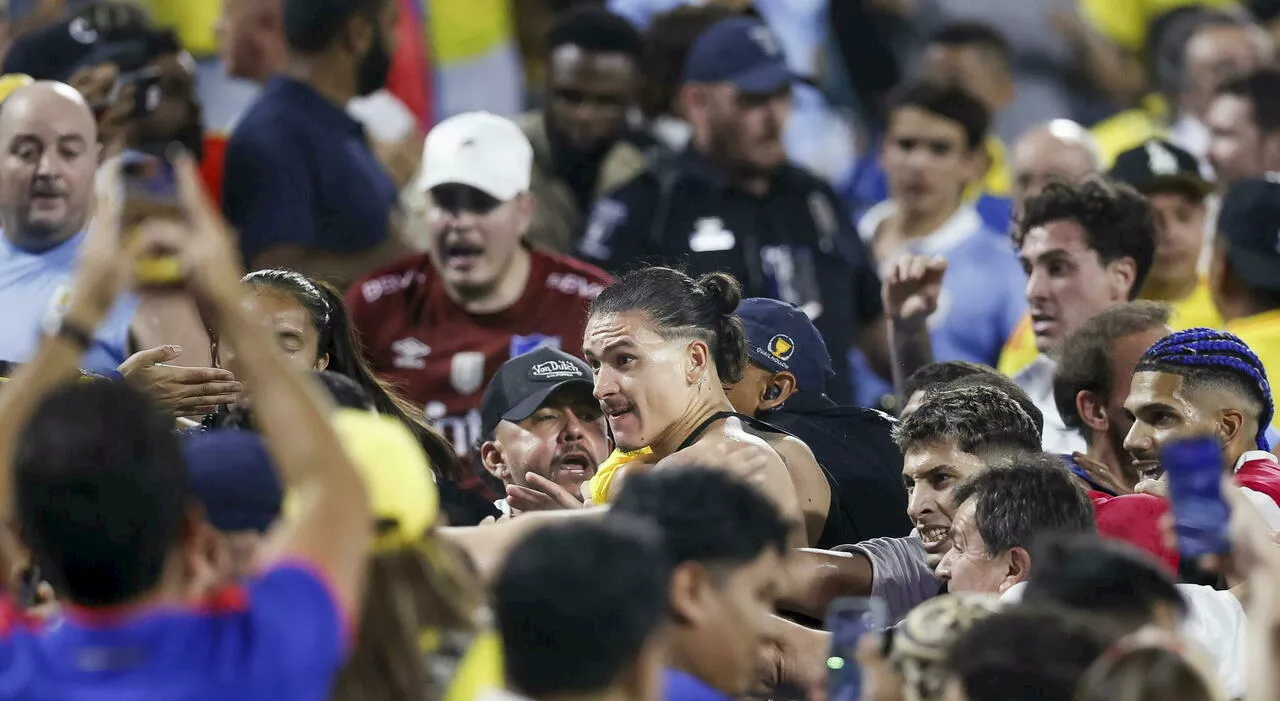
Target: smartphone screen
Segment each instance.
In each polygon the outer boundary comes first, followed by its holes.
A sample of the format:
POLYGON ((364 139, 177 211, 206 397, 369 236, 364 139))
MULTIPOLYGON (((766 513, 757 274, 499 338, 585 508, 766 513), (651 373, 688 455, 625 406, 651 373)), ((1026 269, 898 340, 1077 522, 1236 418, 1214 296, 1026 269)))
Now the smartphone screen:
POLYGON ((1223 475, 1222 446, 1216 436, 1204 436, 1170 442, 1161 450, 1161 463, 1168 480, 1176 535, 1180 554, 1190 559, 1204 555, 1227 553, 1230 549, 1228 524, 1230 511, 1221 494, 1221 482, 1223 475))
POLYGON ((882 599, 872 598, 840 598, 833 601, 828 610, 826 628, 831 634, 831 650, 827 661, 828 673, 828 701, 860 701, 862 693, 862 681, 861 670, 854 657, 861 638, 868 633, 879 633, 888 627, 887 609, 882 599))
POLYGON ((124 199, 127 218, 152 216, 179 210, 179 197, 175 172, 171 164, 162 158, 139 151, 128 151, 122 154, 121 171, 124 188, 124 199))
MULTIPOLYGON (((163 158, 140 151, 129 151, 122 154, 121 173, 123 192, 123 220, 131 236, 137 225, 150 218, 166 218, 181 219, 183 215, 174 167, 163 158)), ((162 287, 176 285, 183 280, 181 264, 173 251, 158 246, 142 252, 135 265, 136 282, 142 286, 162 287)))

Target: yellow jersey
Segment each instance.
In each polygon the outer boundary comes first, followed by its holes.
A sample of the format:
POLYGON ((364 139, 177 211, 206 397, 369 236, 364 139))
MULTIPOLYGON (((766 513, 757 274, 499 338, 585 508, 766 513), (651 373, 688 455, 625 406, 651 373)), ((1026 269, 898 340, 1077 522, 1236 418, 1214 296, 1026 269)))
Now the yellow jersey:
MULTIPOLYGON (((1180 301, 1171 303, 1172 311, 1170 326, 1174 331, 1200 327, 1224 329, 1224 321, 1213 302, 1206 278, 1200 278, 1196 286, 1188 296, 1180 301)), ((1038 354, 1029 314, 1021 319, 1002 350, 997 368, 1001 373, 1011 377, 1034 361, 1038 354)))
POLYGON ((589 480, 587 491, 593 504, 600 505, 609 503, 610 499, 612 486, 620 468, 642 456, 652 454, 652 450, 646 447, 637 451, 625 452, 615 449, 611 455, 599 466, 595 475, 589 480))
POLYGON ((998 137, 991 135, 985 140, 985 147, 991 164, 981 180, 971 183, 966 190, 965 196, 968 201, 976 200, 985 194, 1001 197, 1007 197, 1011 189, 1011 178, 1007 164, 1006 146, 998 137))
POLYGON ((1141 106, 1120 112, 1100 122, 1090 129, 1098 146, 1102 170, 1108 170, 1113 166, 1117 156, 1142 144, 1151 139, 1166 139, 1170 136, 1167 121, 1168 110, 1166 101, 1157 95, 1150 95, 1142 101, 1141 106))
POLYGON ((1241 338, 1260 359, 1267 374, 1269 382, 1274 383, 1280 376, 1280 308, 1259 314, 1227 322, 1226 330, 1241 338))

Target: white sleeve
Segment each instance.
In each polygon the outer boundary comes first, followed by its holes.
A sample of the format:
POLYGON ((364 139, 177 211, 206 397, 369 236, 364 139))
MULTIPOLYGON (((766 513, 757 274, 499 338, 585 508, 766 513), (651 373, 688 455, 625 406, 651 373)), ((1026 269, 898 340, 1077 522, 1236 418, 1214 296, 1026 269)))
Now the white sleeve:
POLYGON ((1270 496, 1251 489, 1242 487, 1241 490, 1255 507, 1266 524, 1272 532, 1280 532, 1280 506, 1270 496))
POLYGON ((1219 591, 1207 586, 1178 584, 1177 588, 1188 603, 1188 614, 1183 626, 1183 633, 1187 640, 1197 646, 1213 662, 1218 674, 1218 679, 1231 699, 1244 696, 1246 675, 1246 618, 1244 609, 1235 595, 1227 591, 1219 591))

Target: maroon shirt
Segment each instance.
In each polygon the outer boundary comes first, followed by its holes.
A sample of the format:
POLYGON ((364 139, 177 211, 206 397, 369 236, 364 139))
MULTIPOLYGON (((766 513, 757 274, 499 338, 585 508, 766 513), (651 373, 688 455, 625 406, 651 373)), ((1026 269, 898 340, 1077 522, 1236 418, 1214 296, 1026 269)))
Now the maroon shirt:
POLYGON ((493 314, 470 314, 449 298, 438 273, 427 254, 410 257, 372 273, 349 288, 347 301, 376 373, 399 388, 412 401, 425 407, 426 417, 451 440, 459 454, 467 453, 481 437, 480 404, 485 387, 501 365, 512 357, 546 345, 580 357, 587 306, 613 278, 600 269, 567 256, 533 250, 530 278, 522 295, 511 307, 493 314))

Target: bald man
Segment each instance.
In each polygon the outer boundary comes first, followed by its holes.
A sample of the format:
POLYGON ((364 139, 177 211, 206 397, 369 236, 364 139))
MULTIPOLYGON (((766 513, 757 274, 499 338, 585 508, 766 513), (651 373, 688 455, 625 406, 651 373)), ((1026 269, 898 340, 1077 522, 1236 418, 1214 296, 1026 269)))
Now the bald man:
POLYGON ((1012 192, 1015 220, 1021 216, 1023 202, 1037 195, 1051 182, 1076 182, 1091 174, 1100 172, 1101 160, 1098 147, 1092 135, 1082 126, 1070 120, 1059 119, 1035 127, 1019 137, 1012 151, 1009 165, 1013 180, 1012 192))
MULTIPOLYGON (((91 212, 94 178, 101 153, 94 116, 78 90, 58 82, 37 82, 14 91, 0 106, 0 111, 0 217, 4 240, 0 242, 0 360, 23 362, 29 359, 50 317, 56 321, 68 301, 69 284, 91 212)), ((85 369, 102 373, 119 372, 148 390, 178 414, 195 415, 234 399, 238 388, 227 371, 169 365, 168 360, 193 365, 209 365, 209 340, 193 303, 185 295, 165 290, 127 296, 117 303, 99 329, 81 364, 85 369), (169 344, 184 344, 187 351, 176 350, 169 344)))

